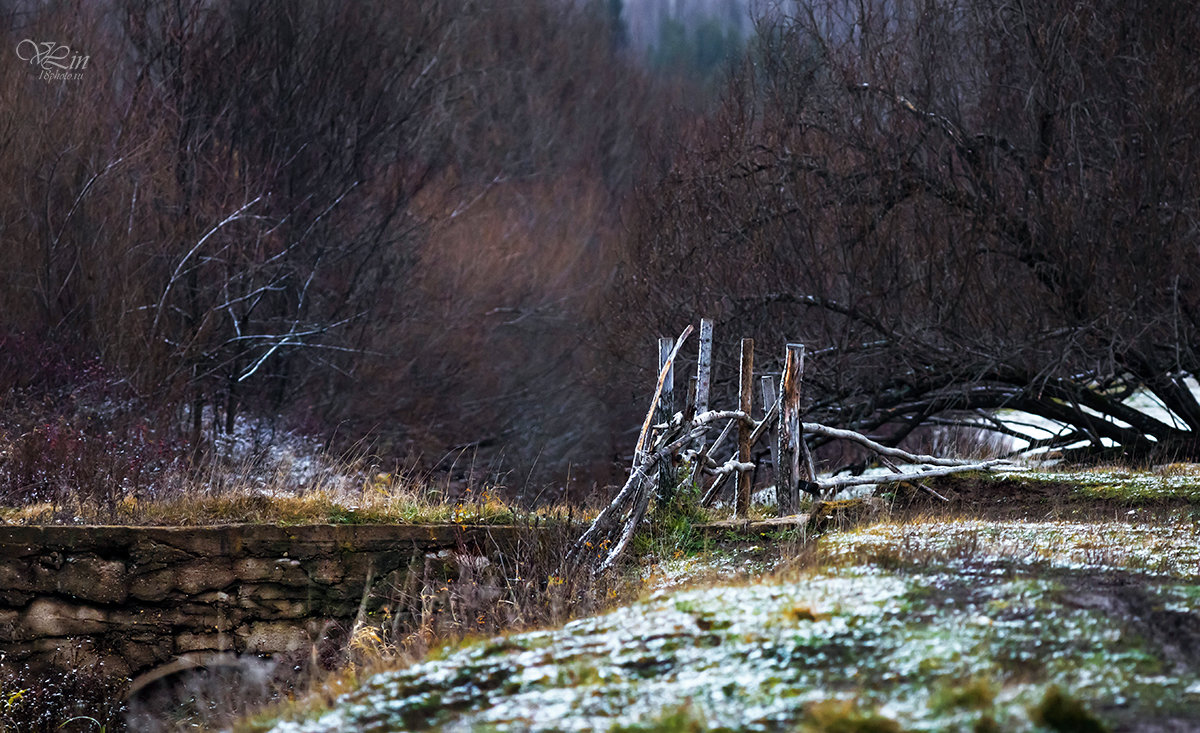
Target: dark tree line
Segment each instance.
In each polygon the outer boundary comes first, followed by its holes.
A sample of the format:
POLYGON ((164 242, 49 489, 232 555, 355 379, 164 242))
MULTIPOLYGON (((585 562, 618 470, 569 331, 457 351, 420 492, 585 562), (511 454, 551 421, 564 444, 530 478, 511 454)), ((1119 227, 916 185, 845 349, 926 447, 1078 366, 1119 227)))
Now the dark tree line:
POLYGON ((1020 408, 1070 425, 1054 443, 1118 444, 1134 454, 1197 455, 1200 408, 1188 387, 1197 371, 1200 81, 1200 11, 1183 2, 806 1, 771 9, 747 44, 745 61, 723 84, 647 72, 625 46, 612 3, 478 0, 330 3, 115 0, 105 3, 7 4, 0 83, 0 379, 0 430, 31 436, 29 385, 62 382, 51 401, 80 392, 53 360, 102 364, 107 384, 121 384, 130 425, 105 417, 106 436, 149 426, 189 446, 194 458, 246 413, 353 440, 369 434, 388 457, 521 468, 511 482, 573 474, 601 480, 630 446, 653 366, 653 340, 705 315, 717 317, 721 345, 754 335, 761 355, 781 354, 784 340, 809 344, 809 410, 822 422, 865 430, 898 442, 923 425, 985 420, 995 408, 1020 408), (48 84, 10 52, 25 37, 65 42, 91 59, 80 80, 48 84), (1122 403, 1145 389, 1178 418, 1166 423, 1122 403))

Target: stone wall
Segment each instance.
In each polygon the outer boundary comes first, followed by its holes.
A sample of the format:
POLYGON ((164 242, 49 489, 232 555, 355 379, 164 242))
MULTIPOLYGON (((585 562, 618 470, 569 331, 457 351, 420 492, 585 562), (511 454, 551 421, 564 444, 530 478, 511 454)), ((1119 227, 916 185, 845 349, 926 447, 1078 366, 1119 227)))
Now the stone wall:
POLYGON ((35 670, 72 669, 100 664, 110 673, 129 677, 135 685, 181 663, 200 664, 209 656, 270 655, 307 650, 333 625, 349 629, 361 609, 379 604, 380 588, 397 585, 397 579, 428 563, 506 552, 528 531, 510 527, 335 525, 294 526, 235 525, 214 527, 167 528, 91 526, 0 527, 0 673, 22 667, 35 670))

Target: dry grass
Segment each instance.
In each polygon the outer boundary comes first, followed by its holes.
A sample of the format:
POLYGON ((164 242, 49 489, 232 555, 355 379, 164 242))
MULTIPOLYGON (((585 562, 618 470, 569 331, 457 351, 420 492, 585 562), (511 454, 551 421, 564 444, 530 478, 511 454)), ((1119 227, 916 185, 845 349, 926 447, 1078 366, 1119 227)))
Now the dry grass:
MULTIPOLYGON (((550 512, 503 515, 489 508, 495 500, 425 506, 420 516, 435 519, 450 511, 450 516, 514 520, 522 537, 505 556, 485 558, 455 554, 425 558, 374 587, 353 625, 326 628, 309 648, 265 662, 247 655, 245 675, 256 683, 222 683, 223 678, 180 680, 188 687, 158 690, 128 711, 141 717, 125 722, 123 706, 103 707, 104 695, 80 694, 79 704, 62 710, 89 713, 110 731, 171 731, 183 729, 258 731, 271 726, 267 721, 314 716, 373 674, 398 669, 447 649, 500 634, 557 627, 570 620, 636 600, 645 587, 638 576, 568 574, 561 561, 579 531, 576 523, 542 521, 550 512), (191 703, 180 704, 179 689, 189 690, 191 703)), ((270 509, 263 500, 229 497, 208 502, 203 511, 218 512, 222 518, 283 516, 296 519, 328 514, 329 506, 340 506, 326 497, 279 498, 270 509)), ((37 713, 29 705, 5 708, 0 698, 0 731, 55 730, 66 717, 37 713), (23 727, 35 719, 48 721, 42 728, 23 727)), ((179 502, 146 507, 147 519, 159 516, 200 518, 199 501, 185 510, 179 502)), ((57 693, 58 682, 22 684, 29 701, 57 693)), ((387 498, 376 499, 378 511, 386 511, 387 498)), ((0 680, 5 697, 13 693, 6 680, 0 680)), ((392 516, 401 516, 398 499, 392 516)), ((36 507, 24 511, 36 518, 36 507)), ((120 691, 107 697, 121 700, 120 691)))
MULTIPOLYGON (((433 502, 414 497, 370 497, 354 503, 322 491, 299 496, 234 495, 218 496, 190 495, 164 500, 142 500, 127 496, 110 509, 85 503, 63 506, 43 503, 22 507, 0 509, 0 523, 30 525, 67 524, 106 524, 128 526, 203 526, 233 524, 271 524, 283 526, 309 524, 415 524, 438 523, 476 524, 511 524, 525 514, 515 507, 495 499, 465 502, 433 502)), ((555 517, 566 512, 552 509, 538 512, 537 516, 555 517)))
MULTIPOLYGON (((511 524, 527 514, 515 507, 490 496, 477 501, 446 502, 413 496, 363 496, 359 501, 319 491, 298 496, 271 496, 260 494, 233 494, 214 496, 195 494, 162 500, 141 500, 128 496, 109 508, 86 503, 59 505, 43 503, 21 507, 0 509, 0 523, 34 525, 57 524, 104 524, 138 526, 198 526, 232 524, 264 524, 287 525, 314 524, 409 524, 420 523, 511 524)), ((538 511, 535 515, 553 518, 565 513, 555 509, 538 511)))
POLYGON ((530 511, 508 501, 511 494, 502 486, 482 484, 462 486, 415 470, 381 471, 365 456, 338 457, 321 454, 308 459, 303 473, 288 456, 264 456, 236 462, 214 460, 199 470, 178 463, 144 483, 131 485, 117 481, 107 488, 92 487, 87 491, 72 491, 66 484, 53 490, 22 495, 10 494, 7 501, 0 500, 0 524, 39 525, 62 524, 96 524, 146 526, 190 526, 267 523, 281 525, 316 524, 412 524, 416 523, 511 524, 527 519, 550 520, 585 517, 580 512, 553 506, 530 511))
POLYGON ((428 567, 414 572, 393 593, 381 617, 362 619, 352 628, 333 661, 309 677, 254 715, 243 717, 232 729, 239 733, 255 733, 269 729, 279 721, 312 718, 332 706, 338 697, 357 688, 363 680, 377 673, 401 669, 421 660, 433 658, 482 639, 539 629, 559 627, 566 622, 635 601, 644 593, 644 584, 636 574, 595 576, 587 573, 569 574, 563 570, 562 559, 579 530, 565 524, 541 530, 536 541, 521 542, 513 555, 476 567, 463 566, 455 577, 445 577, 428 567))

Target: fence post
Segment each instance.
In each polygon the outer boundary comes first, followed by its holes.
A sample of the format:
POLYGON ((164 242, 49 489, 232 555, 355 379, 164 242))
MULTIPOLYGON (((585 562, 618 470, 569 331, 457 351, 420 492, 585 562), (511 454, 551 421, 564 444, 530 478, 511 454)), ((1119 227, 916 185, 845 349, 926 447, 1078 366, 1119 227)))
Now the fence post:
MULTIPOLYGON (((777 396, 775 384, 773 375, 762 375, 760 379, 762 400, 763 404, 764 420, 768 419, 771 407, 775 404, 777 396)), ((767 437, 768 444, 771 457, 773 476, 776 483, 778 496, 779 457, 777 441, 777 432, 773 431, 776 435, 767 437)))
POLYGON ((700 324, 699 353, 697 367, 697 382, 695 408, 697 414, 708 411, 711 385, 712 352, 713 336, 713 320, 706 318, 702 318, 700 324))
MULTIPOLYGON (((750 338, 743 338, 741 342, 739 389, 740 399, 739 409, 749 418, 752 407, 754 341, 750 338)), ((735 504, 735 516, 748 519, 750 506, 752 475, 750 471, 739 471, 735 504)), ((738 433, 738 462, 745 464, 751 461, 751 449, 750 438, 752 431, 749 420, 739 420, 738 433)))
POLYGON ((795 514, 799 508, 799 487, 801 467, 800 463, 803 451, 802 424, 800 420, 800 385, 802 376, 805 350, 803 344, 787 344, 781 383, 782 395, 778 426, 776 480, 778 508, 781 516, 795 514))
POLYGON ((683 410, 684 425, 691 423, 696 414, 697 377, 691 376, 688 381, 688 385, 683 410))
MULTIPOLYGON (((675 412, 673 386, 673 375, 674 369, 672 365, 667 371, 659 399, 655 421, 657 423, 669 422, 675 412)), ((658 494, 660 500, 670 501, 676 482, 676 472, 672 462, 668 460, 660 463, 659 469, 658 494)), ((661 337, 658 341, 658 357, 656 373, 660 373, 669 360, 675 344, 675 339, 668 337, 661 337)))

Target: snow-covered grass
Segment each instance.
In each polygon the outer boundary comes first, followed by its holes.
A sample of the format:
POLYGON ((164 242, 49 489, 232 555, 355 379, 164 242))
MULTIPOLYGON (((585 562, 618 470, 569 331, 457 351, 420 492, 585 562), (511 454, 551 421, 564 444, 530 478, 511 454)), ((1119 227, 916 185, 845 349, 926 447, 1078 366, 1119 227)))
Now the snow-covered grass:
POLYGON ((1180 500, 1200 503, 1200 463, 1171 463, 1147 469, 1136 469, 1118 465, 1100 466, 1082 469, 1065 466, 1034 468, 1013 473, 1010 477, 1022 482, 1043 482, 1058 485, 1067 485, 1078 494, 1087 498, 1120 500, 1131 504, 1150 503, 1160 500, 1180 500))
MULTIPOLYGON (((1191 652, 1200 642, 1200 522, 1175 516, 1172 520, 1135 508, 1096 521, 999 521, 968 517, 885 520, 822 536, 816 547, 796 544, 797 558, 773 567, 756 548, 666 559, 641 578, 650 595, 603 616, 581 619, 560 628, 483 640, 451 649, 418 665, 373 676, 322 712, 287 720, 262 721, 253 729, 289 733, 322 733, 340 730, 882 730, 1092 730, 1097 720, 1116 727, 1153 723, 1167 730, 1200 706, 1200 661, 1191 652)), ((1185 483, 1193 468, 1174 465, 1154 475, 1185 483)), ((1064 486, 1063 472, 1033 478, 1064 486)), ((1111 484, 1114 472, 1099 471, 1095 477, 1111 484)))
POLYGON ((995 567, 1001 570, 1013 568, 1106 572, 1126 571, 1200 583, 1200 523, 1194 521, 1165 523, 1136 521, 1073 522, 1069 521, 994 521, 974 519, 924 520, 909 522, 880 522, 822 538, 821 549, 827 561, 834 563, 861 562, 891 566, 934 563, 952 569, 995 567))
MULTIPOLYGON (((741 585, 658 591, 644 601, 552 630, 485 640, 403 670, 376 675, 313 720, 275 723, 275 733, 320 733, 343 730, 619 730, 684 714, 698 729, 779 730, 833 725, 829 716, 873 717, 880 730, 956 730, 988 725, 1001 730, 1033 730, 1048 705, 1081 705, 1080 716, 1172 718, 1200 703, 1200 679, 1194 664, 1172 667, 1147 638, 1125 633, 1129 612, 1089 598, 1107 588, 1104 572, 1059 578, 1038 573, 942 567, 837 563, 741 585)), ((1148 592, 1147 608, 1168 604, 1178 614, 1200 613, 1200 597, 1193 584, 1163 578, 1148 592)), ((1031 537, 1057 530, 1034 526, 1031 537)), ((1192 536, 1167 539, 1195 543, 1192 536)))

